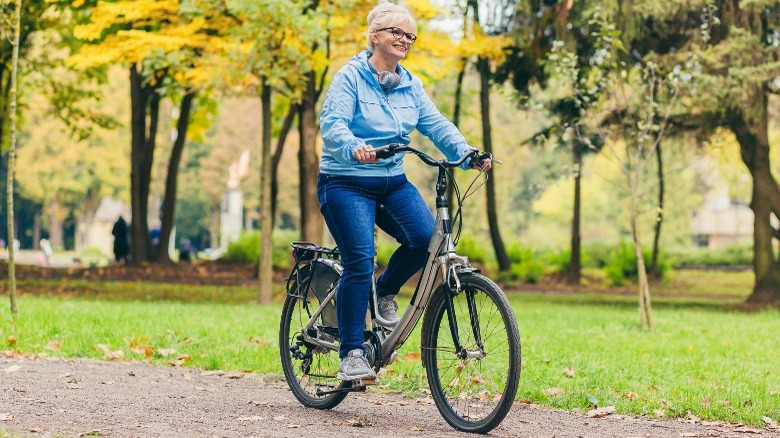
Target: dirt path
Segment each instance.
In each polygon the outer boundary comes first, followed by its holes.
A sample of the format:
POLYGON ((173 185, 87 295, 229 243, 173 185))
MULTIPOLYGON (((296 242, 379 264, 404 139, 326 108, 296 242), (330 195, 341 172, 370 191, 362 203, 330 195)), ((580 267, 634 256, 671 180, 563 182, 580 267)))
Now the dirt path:
MULTIPOLYGON (((139 363, 106 362, 85 360, 35 359, 0 359, 0 431, 29 436, 209 437, 370 437, 443 437, 472 436, 454 431, 444 422, 430 399, 411 399, 371 391, 350 396, 331 412, 303 408, 293 397, 280 377, 232 373, 206 372, 190 368, 168 368, 139 363)), ((599 419, 517 403, 506 419, 491 435, 499 437, 620 437, 780 437, 780 432, 710 423, 641 419, 612 415, 599 419)))

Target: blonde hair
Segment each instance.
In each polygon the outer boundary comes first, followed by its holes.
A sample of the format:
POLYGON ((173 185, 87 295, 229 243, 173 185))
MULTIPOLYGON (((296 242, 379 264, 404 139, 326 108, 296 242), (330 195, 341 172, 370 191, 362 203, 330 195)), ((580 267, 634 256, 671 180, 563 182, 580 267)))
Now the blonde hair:
POLYGON ((406 22, 413 27, 412 31, 416 31, 416 23, 409 10, 402 6, 390 2, 390 0, 378 0, 376 5, 369 13, 367 17, 368 28, 367 35, 367 45, 368 49, 373 51, 374 45, 371 36, 375 31, 392 25, 401 22, 406 22))

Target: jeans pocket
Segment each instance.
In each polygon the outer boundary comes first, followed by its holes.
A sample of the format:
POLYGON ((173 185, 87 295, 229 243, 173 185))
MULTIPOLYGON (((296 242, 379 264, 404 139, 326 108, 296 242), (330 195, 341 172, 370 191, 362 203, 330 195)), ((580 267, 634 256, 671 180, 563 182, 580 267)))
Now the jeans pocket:
POLYGON ((318 177, 317 190, 318 199, 320 206, 321 212, 327 200, 326 194, 329 176, 321 173, 318 177))

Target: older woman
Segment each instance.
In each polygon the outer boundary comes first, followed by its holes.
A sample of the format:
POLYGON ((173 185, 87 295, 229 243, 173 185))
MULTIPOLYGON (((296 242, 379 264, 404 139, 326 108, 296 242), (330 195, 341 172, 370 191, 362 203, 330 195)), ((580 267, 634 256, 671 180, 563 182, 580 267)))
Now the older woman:
MULTIPOLYGON (((355 56, 337 72, 326 95, 320 121, 324 144, 318 182, 318 194, 322 213, 340 251, 344 269, 336 299, 341 361, 338 378, 344 380, 372 379, 376 377, 363 351, 365 315, 367 311, 373 270, 374 241, 373 228, 375 223, 402 245, 392 256, 384 273, 377 281, 379 315, 393 326, 398 322, 396 295, 403 284, 425 264, 427 247, 433 231, 434 217, 418 191, 407 179, 403 169, 401 153, 387 160, 377 160, 373 148, 393 143, 409 144, 411 131, 416 129, 428 137, 451 161, 473 150, 455 126, 440 113, 424 90, 421 80, 398 64, 411 50, 417 38, 416 22, 407 9, 384 0, 380 0, 368 16, 368 49, 355 56)), ((475 166, 485 170, 490 169, 490 160, 485 160, 475 166)))

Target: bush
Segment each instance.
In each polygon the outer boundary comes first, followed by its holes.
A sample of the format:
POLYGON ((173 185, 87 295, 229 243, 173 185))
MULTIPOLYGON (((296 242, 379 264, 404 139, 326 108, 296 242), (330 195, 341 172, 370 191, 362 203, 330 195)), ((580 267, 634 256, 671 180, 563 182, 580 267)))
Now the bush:
MULTIPOLYGON (((638 280, 637 260, 633 244, 629 242, 621 242, 618 247, 611 252, 604 269, 605 273, 612 284, 616 286, 623 285, 627 280, 634 281, 638 280)), ((662 278, 669 269, 670 265, 669 260, 663 253, 660 252, 656 269, 658 275, 662 278)), ((649 268, 652 252, 648 249, 643 249, 643 257, 646 268, 649 268)))
MULTIPOLYGON (((247 263, 258 264, 260 244, 260 231, 253 231, 241 234, 237 240, 229 244, 225 253, 220 259, 228 262, 247 263)), ((272 256, 272 266, 276 269, 283 269, 291 267, 290 242, 297 239, 297 232, 286 231, 282 232, 274 233, 273 239, 272 256)))
POLYGON ((392 255, 398 247, 399 245, 395 242, 384 241, 380 240, 377 245, 377 251, 376 262, 379 268, 384 268, 387 266, 392 255))
POLYGON ((521 262, 512 265, 511 270, 513 276, 527 283, 536 284, 545 273, 545 265, 541 260, 534 258, 529 258, 521 262))
POLYGON ((670 257, 674 266, 679 267, 706 266, 727 266, 752 265, 753 261, 753 250, 752 245, 747 244, 745 245, 733 245, 721 248, 714 249, 708 248, 690 248, 674 250, 670 252, 670 257))
POLYGON ((486 246, 475 238, 468 236, 462 235, 459 240, 457 246, 457 252, 462 255, 467 256, 471 262, 485 265, 489 259, 488 250, 489 244, 486 246))
POLYGON ((513 265, 522 263, 528 260, 534 259, 535 255, 533 249, 529 247, 525 247, 522 243, 515 242, 508 245, 507 251, 507 255, 510 261, 513 265))

